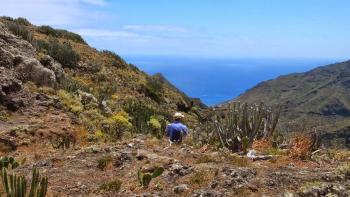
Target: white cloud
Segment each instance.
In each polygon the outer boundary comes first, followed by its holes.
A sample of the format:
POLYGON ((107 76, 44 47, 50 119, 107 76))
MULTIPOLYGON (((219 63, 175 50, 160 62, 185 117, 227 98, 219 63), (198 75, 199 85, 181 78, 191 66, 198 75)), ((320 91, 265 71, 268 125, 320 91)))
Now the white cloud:
POLYGON ((81 2, 94 5, 100 6, 104 6, 108 3, 104 0, 81 0, 81 2))
POLYGON ((122 29, 134 31, 151 32, 163 32, 180 33, 186 33, 190 31, 190 30, 184 27, 175 26, 169 25, 126 25, 122 27, 124 28, 122 29))
POLYGON ((81 26, 99 21, 103 18, 107 17, 107 15, 101 12, 89 9, 83 6, 84 4, 99 5, 97 6, 104 5, 107 3, 103 0, 1 0, 0 15, 15 17, 24 17, 33 23, 39 25, 50 25, 65 28, 81 26))
POLYGON ((109 30, 91 29, 77 29, 73 31, 76 32, 80 34, 80 35, 94 37, 110 37, 127 38, 134 38, 139 36, 138 34, 131 32, 125 31, 121 31, 115 30, 117 31, 109 30))

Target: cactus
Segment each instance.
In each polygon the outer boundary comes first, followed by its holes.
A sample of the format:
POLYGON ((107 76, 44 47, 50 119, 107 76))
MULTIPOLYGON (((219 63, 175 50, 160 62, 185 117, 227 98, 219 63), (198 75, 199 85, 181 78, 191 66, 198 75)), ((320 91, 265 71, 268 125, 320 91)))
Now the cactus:
POLYGON ((148 173, 145 173, 141 172, 141 168, 137 171, 137 175, 138 181, 139 182, 141 186, 146 187, 144 188, 148 187, 152 179, 157 177, 161 175, 164 171, 164 168, 162 167, 157 167, 153 172, 152 174, 148 173))
POLYGON ((272 137, 275 131, 276 126, 279 118, 281 107, 279 106, 272 108, 267 107, 263 103, 250 105, 246 104, 242 104, 238 102, 228 104, 228 109, 220 109, 218 110, 214 108, 213 111, 212 123, 215 131, 222 145, 223 146, 233 151, 237 151, 241 148, 248 148, 252 143, 256 139, 267 137, 268 138, 272 137), (248 138, 243 141, 241 140, 244 138, 248 138))
POLYGON ((0 170, 2 170, 4 168, 8 169, 10 167, 11 167, 10 169, 14 169, 18 167, 19 165, 20 164, 16 161, 15 160, 13 157, 9 157, 6 156, 2 157, 0 159, 0 170))
POLYGON ((69 149, 72 145, 74 148, 75 144, 75 139, 73 135, 72 135, 67 134, 60 136, 55 139, 51 140, 52 147, 56 149, 69 149))
POLYGON ((28 195, 26 195, 27 191, 27 182, 24 176, 18 176, 14 173, 10 175, 7 172, 6 168, 3 168, 1 172, 3 191, 6 193, 7 197, 45 197, 47 192, 48 182, 48 178, 46 177, 41 177, 37 169, 33 169, 32 175, 32 179, 30 188, 29 192, 30 191, 28 195))

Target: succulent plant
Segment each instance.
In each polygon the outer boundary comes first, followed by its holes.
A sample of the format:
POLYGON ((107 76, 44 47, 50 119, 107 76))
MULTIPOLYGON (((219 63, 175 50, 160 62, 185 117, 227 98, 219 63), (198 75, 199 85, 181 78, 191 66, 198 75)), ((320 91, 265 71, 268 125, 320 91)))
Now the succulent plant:
POLYGON ((161 175, 164 171, 164 168, 162 167, 158 167, 152 172, 154 173, 143 173, 140 168, 137 173, 138 182, 139 182, 141 186, 146 187, 148 187, 152 179, 157 177, 161 175))
POLYGON ((19 163, 12 157, 3 156, 5 157, 1 157, 0 160, 0 170, 2 170, 2 168, 9 168, 14 169, 18 167, 19 165, 19 163))
POLYGON ((268 138, 272 137, 275 131, 276 126, 278 122, 281 109, 280 105, 274 108, 268 107, 264 103, 249 105, 245 103, 234 102, 234 103, 229 104, 227 108, 223 109, 213 109, 213 113, 212 120, 213 129, 216 133, 222 145, 223 146, 233 151, 237 151, 241 148, 246 149, 252 144, 255 139, 264 138, 268 138))
POLYGON ((33 169, 32 174, 32 179, 29 193, 27 196, 27 182, 24 176, 18 176, 14 173, 12 174, 8 174, 6 168, 2 168, 1 174, 3 190, 6 194, 7 197, 45 197, 47 192, 48 182, 48 178, 46 177, 41 177, 37 169, 33 169))

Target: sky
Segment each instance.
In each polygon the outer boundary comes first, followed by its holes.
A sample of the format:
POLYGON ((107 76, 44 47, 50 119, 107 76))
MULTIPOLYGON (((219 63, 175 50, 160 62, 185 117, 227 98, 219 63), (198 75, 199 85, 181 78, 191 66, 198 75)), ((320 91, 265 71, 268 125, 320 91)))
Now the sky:
POLYGON ((347 59, 350 55, 350 0, 344 0, 214 0, 58 0, 0 0, 0 15, 15 17, 24 17, 30 20, 34 25, 48 25, 58 28, 66 29, 81 34, 90 45, 98 49, 106 49, 114 51, 123 56, 142 55, 181 56, 209 58, 222 57, 235 57, 300 58, 334 58, 347 59))

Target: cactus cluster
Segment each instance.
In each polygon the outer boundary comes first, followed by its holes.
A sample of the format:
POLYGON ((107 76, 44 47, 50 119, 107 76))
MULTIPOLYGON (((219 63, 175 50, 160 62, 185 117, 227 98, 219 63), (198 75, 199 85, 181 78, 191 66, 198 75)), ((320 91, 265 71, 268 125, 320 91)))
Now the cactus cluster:
POLYGON ((213 109, 213 113, 212 120, 213 129, 216 133, 222 145, 223 146, 233 151, 241 150, 246 151, 255 139, 264 138, 269 138, 273 136, 277 124, 279 119, 281 108, 280 106, 273 107, 268 107, 263 103, 250 105, 246 103, 242 104, 238 102, 234 102, 229 104, 227 108, 223 109, 213 109))
POLYGON ((154 173, 143 173, 140 168, 137 173, 137 175, 138 181, 140 185, 146 188, 147 187, 148 187, 152 179, 157 177, 161 175, 164 171, 164 168, 162 167, 158 167, 152 172, 154 173))
POLYGON ((67 135, 64 135, 60 136, 55 139, 51 140, 52 147, 56 149, 69 149, 72 145, 74 148, 75 144, 75 141, 74 136, 66 134, 67 135))
POLYGON ((18 176, 14 173, 12 174, 8 174, 6 169, 4 167, 1 172, 1 174, 3 190, 6 194, 7 197, 45 197, 47 192, 48 182, 48 178, 46 177, 41 177, 37 169, 33 169, 32 174, 32 178, 29 190, 29 194, 27 196, 27 181, 25 177, 23 176, 18 176))
POLYGON ((19 165, 19 164, 13 157, 9 157, 5 156, 4 157, 0 157, 0 170, 2 170, 4 168, 9 169, 7 168, 13 169, 17 168, 19 165))

